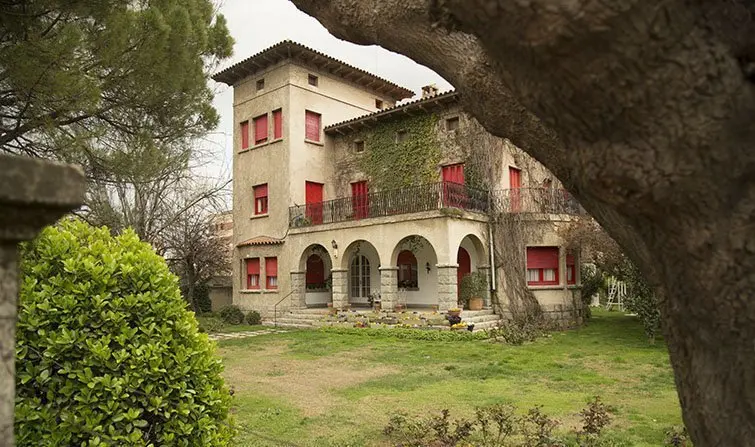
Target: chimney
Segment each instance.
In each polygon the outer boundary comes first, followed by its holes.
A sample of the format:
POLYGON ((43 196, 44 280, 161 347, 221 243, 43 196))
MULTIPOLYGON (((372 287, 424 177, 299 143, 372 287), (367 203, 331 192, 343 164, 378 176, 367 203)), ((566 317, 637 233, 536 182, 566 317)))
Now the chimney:
POLYGON ((438 87, 434 84, 429 84, 431 85, 423 86, 422 89, 422 99, 426 98, 431 97, 437 94, 438 92, 438 87))

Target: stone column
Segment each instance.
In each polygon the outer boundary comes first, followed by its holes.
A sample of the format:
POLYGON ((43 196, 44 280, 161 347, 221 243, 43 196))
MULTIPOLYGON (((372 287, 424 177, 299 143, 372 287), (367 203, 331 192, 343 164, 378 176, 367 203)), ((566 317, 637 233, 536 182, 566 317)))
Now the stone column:
POLYGON ((15 332, 18 290, 18 273, 17 242, 32 239, 42 227, 53 222, 65 213, 80 205, 83 201, 85 188, 84 176, 81 170, 70 166, 22 157, 0 155, 0 445, 13 446, 14 407, 15 393, 15 332))
POLYGON ((438 289, 437 291, 439 311, 445 311, 458 305, 458 287, 457 289, 458 278, 457 273, 458 269, 458 265, 454 264, 450 265, 441 265, 437 265, 438 289))
POLYGON ((332 279, 332 294, 333 308, 341 310, 345 308, 348 304, 348 270, 342 269, 331 269, 332 279))
POLYGON ((490 279, 490 267, 486 265, 482 265, 477 267, 477 269, 481 274, 485 275, 486 281, 486 289, 485 293, 483 297, 483 305, 485 309, 491 307, 490 279))
POLYGON ((291 289, 292 293, 291 300, 291 308, 306 308, 306 272, 293 271, 290 273, 291 283, 291 289))
POLYGON ((381 282, 380 280, 381 309, 387 311, 393 311, 398 298, 398 281, 397 277, 398 267, 379 267, 381 282))

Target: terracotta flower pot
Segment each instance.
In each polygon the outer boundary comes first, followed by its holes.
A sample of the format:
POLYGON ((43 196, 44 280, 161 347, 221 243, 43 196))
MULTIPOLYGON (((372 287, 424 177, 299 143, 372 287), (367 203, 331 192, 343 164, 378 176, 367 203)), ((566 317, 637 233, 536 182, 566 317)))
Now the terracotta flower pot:
POLYGON ((461 314, 461 310, 450 310, 447 312, 449 316, 457 317, 461 314))
POLYGON ((469 310, 475 310, 473 311, 482 310, 483 306, 483 299, 481 298, 471 298, 470 297, 468 307, 469 305, 469 310))

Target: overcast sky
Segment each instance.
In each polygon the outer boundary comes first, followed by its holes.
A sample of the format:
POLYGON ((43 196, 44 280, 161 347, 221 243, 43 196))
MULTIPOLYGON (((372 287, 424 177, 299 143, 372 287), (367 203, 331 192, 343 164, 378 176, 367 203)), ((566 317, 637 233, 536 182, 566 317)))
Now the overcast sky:
MULTIPOLYGON (((230 33, 235 41, 233 56, 219 68, 227 67, 283 40, 289 39, 303 44, 410 89, 418 93, 422 86, 434 83, 443 91, 451 88, 450 84, 431 70, 405 57, 388 51, 376 46, 360 46, 335 38, 317 21, 299 10, 287 0, 224 0, 220 10, 227 20, 230 33)), ((212 169, 214 174, 231 177, 233 123, 232 114, 232 88, 210 81, 217 93, 214 103, 221 117, 216 133, 209 135, 206 144, 217 157, 212 169)))

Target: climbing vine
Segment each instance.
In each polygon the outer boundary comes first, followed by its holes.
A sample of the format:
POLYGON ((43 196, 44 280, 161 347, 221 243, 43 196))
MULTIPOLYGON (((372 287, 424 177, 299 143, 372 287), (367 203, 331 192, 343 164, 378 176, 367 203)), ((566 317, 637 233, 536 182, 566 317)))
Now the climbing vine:
POLYGON ((355 135, 354 139, 365 141, 365 153, 358 159, 358 168, 369 177, 371 187, 378 189, 387 189, 438 181, 438 166, 442 155, 437 135, 438 116, 430 114, 423 114, 380 123, 355 135), (403 141, 397 141, 398 132, 406 132, 403 141))

